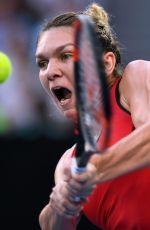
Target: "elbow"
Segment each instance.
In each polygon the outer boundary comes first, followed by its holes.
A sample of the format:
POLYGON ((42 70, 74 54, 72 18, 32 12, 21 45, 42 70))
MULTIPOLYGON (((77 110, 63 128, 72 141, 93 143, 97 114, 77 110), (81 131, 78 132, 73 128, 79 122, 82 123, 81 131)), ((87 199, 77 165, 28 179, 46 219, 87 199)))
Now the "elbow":
POLYGON ((42 230, 46 230, 48 225, 48 221, 47 214, 48 210, 46 209, 48 209, 48 205, 45 207, 44 208, 39 215, 39 223, 40 227, 42 230))

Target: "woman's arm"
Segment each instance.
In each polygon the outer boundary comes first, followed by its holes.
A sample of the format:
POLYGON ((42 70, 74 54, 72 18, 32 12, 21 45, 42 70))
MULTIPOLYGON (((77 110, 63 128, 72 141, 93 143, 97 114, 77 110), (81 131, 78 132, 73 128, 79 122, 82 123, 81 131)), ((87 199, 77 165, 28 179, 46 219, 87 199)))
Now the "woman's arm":
POLYGON ((75 209, 75 212, 70 214, 66 212, 65 208, 63 209, 64 206, 69 204, 66 202, 67 196, 67 181, 70 177, 70 172, 68 168, 68 166, 70 167, 71 156, 72 150, 70 149, 62 156, 56 168, 55 175, 55 182, 56 184, 50 196, 50 198, 49 202, 43 209, 40 214, 39 219, 40 226, 42 230, 75 230, 78 222, 79 217, 75 216, 74 214, 78 213, 81 206, 77 204, 74 209, 75 209))
POLYGON ((132 120, 135 127, 135 131, 130 134, 108 149, 103 155, 99 156, 95 156, 91 158, 91 162, 95 165, 98 171, 98 182, 101 183, 102 182, 132 171, 150 165, 150 62, 148 61, 137 60, 132 62, 128 64, 124 72, 120 85, 120 97, 122 105, 131 113, 132 120))
POLYGON ((47 205, 46 205, 40 214, 39 219, 40 226, 42 230, 75 230, 76 228, 77 222, 77 218, 66 218, 62 216, 61 216, 51 207, 50 203, 47 205))
POLYGON ((90 162, 96 166, 97 170, 97 183, 102 183, 102 182, 110 180, 122 175, 147 166, 150 166, 150 123, 146 123, 146 124, 137 129, 128 136, 124 138, 108 149, 101 156, 95 155, 91 158, 90 162))

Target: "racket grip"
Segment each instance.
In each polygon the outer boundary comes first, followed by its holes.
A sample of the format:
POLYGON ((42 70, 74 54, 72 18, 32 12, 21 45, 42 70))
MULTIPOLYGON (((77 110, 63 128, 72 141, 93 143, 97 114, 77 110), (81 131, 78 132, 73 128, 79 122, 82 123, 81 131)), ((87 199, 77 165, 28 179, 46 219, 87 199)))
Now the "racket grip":
POLYGON ((77 161, 76 158, 73 158, 72 161, 71 170, 72 174, 78 174, 82 173, 86 171, 86 167, 80 167, 77 165, 77 161))
MULTIPOLYGON (((72 161, 71 170, 72 174, 78 174, 82 173, 86 171, 86 167, 78 167, 76 159, 77 158, 73 158, 72 161)), ((80 202, 82 199, 82 197, 77 197, 79 196, 73 198, 75 202, 80 202)))

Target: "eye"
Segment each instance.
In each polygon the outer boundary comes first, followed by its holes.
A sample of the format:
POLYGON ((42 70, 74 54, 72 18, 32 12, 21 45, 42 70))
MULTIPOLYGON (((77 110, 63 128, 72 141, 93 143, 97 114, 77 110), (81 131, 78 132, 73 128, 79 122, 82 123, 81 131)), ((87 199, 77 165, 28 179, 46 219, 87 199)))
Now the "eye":
POLYGON ((60 59, 64 62, 70 59, 71 57, 72 59, 73 54, 71 53, 63 53, 60 55, 60 59))
POLYGON ((37 64, 40 69, 46 69, 48 64, 48 62, 44 60, 41 60, 37 61, 37 64))

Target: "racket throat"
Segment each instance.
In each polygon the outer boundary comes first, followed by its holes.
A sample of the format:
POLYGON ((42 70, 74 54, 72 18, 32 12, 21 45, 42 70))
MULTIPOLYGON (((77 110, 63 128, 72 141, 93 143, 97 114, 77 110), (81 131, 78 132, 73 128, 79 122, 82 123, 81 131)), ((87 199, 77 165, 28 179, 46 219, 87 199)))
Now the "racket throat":
POLYGON ((98 151, 95 149, 91 150, 85 151, 81 154, 83 155, 79 157, 76 157, 76 159, 78 167, 83 168, 85 168, 87 164, 87 163, 89 160, 92 154, 93 155, 95 152, 95 155, 98 151))

